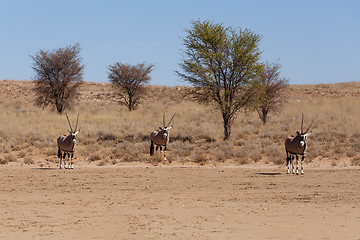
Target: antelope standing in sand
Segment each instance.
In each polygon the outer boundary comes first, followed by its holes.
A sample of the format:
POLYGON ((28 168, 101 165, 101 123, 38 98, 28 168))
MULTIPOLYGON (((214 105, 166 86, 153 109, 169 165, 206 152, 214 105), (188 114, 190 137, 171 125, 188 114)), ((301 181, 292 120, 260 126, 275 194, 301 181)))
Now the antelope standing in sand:
MULTIPOLYGON (((167 145, 169 142, 169 130, 173 127, 169 126, 176 114, 176 113, 173 115, 171 119, 167 125, 165 125, 165 114, 164 112, 163 119, 163 126, 165 127, 159 127, 159 130, 156 130, 151 133, 150 136, 151 143, 150 148, 150 155, 151 157, 154 153, 154 143, 156 146, 156 152, 160 147, 160 153, 162 153, 162 147, 164 147, 164 161, 166 161, 166 153, 167 145)), ((168 162, 171 163, 171 161, 168 162)))
POLYGON ((70 129, 70 134, 68 135, 64 135, 60 136, 57 140, 58 150, 58 158, 60 158, 60 164, 59 168, 61 169, 64 166, 65 169, 70 168, 68 169, 73 169, 73 158, 75 150, 76 140, 76 135, 80 132, 77 130, 78 124, 79 114, 77 115, 76 126, 74 131, 72 127, 69 119, 67 113, 66 115, 70 129), (66 153, 68 156, 68 167, 66 164, 66 159, 65 161, 66 153), (64 164, 62 167, 62 159, 64 164))
POLYGON ((305 158, 305 153, 307 141, 307 137, 312 133, 308 133, 308 132, 314 121, 318 116, 318 115, 314 118, 309 126, 305 132, 303 132, 303 123, 304 117, 302 113, 301 132, 297 132, 297 135, 295 137, 293 136, 287 138, 285 142, 285 148, 287 156, 287 165, 288 167, 287 172, 289 175, 290 171, 290 163, 292 166, 292 173, 294 173, 299 174, 298 161, 298 155, 302 155, 301 164, 301 175, 305 174, 304 173, 303 168, 303 162, 305 158), (293 162, 294 158, 294 154, 296 157, 296 172, 295 172, 293 162))

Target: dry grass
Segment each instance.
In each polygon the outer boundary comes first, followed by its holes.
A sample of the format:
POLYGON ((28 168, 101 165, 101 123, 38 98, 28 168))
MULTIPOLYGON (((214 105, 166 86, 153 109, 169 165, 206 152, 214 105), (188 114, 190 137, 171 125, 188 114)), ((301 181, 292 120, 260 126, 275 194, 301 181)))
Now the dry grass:
MULTIPOLYGON (((170 136, 172 140, 168 148, 167 157, 178 163, 193 162, 201 165, 219 162, 231 162, 239 164, 245 164, 262 161, 269 164, 280 165, 285 163, 284 141, 286 137, 300 130, 301 112, 305 115, 305 127, 319 113, 319 117, 314 123, 309 141, 307 162, 311 162, 318 157, 331 159, 333 167, 337 165, 337 160, 345 158, 350 159, 354 165, 359 165, 360 146, 358 140, 360 135, 359 108, 360 83, 353 83, 326 85, 313 85, 291 86, 286 95, 287 101, 277 113, 270 116, 269 122, 264 128, 255 113, 245 116, 240 113, 233 126, 231 139, 225 143, 222 139, 223 131, 221 118, 218 112, 209 107, 202 106, 182 97, 183 87, 174 88, 149 86, 146 96, 139 109, 129 113, 126 108, 118 104, 108 84, 87 83, 82 89, 76 107, 68 114, 74 123, 78 111, 80 114, 78 144, 76 160, 93 163, 98 166, 109 165, 133 161, 157 164, 162 161, 158 153, 155 157, 149 157, 149 133, 162 125, 162 113, 166 111, 168 121, 173 113, 177 113, 170 136)), ((0 149, 0 164, 7 164, 11 162, 19 162, 27 164, 56 164, 56 138, 69 130, 65 116, 44 109, 36 108, 32 101, 31 82, 0 81, 0 149)))

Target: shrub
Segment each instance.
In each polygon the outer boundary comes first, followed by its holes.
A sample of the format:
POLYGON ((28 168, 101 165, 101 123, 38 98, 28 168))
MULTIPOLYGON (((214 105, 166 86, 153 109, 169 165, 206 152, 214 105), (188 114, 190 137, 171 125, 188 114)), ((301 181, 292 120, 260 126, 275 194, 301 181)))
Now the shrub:
POLYGON ((18 158, 15 154, 11 153, 5 156, 5 160, 9 162, 17 162, 18 158))
POLYGON ((122 159, 124 160, 122 161, 129 162, 136 162, 140 160, 141 160, 138 153, 134 152, 128 152, 126 153, 125 153, 122 159))
POLYGON ((213 155, 215 159, 215 161, 224 162, 227 160, 229 159, 227 158, 226 157, 226 153, 225 155, 224 151, 218 149, 214 149, 213 154, 213 155))
POLYGON ((250 156, 253 161, 256 162, 260 161, 262 158, 262 156, 260 152, 256 149, 253 149, 255 150, 251 152, 250 156))
POLYGON ((112 133, 106 133, 101 131, 100 133, 99 131, 99 135, 97 140, 98 142, 107 141, 116 141, 117 139, 116 135, 112 133))
POLYGON ((21 151, 16 155, 20 158, 22 158, 26 156, 26 153, 23 151, 21 151))
POLYGON ((351 159, 351 165, 354 166, 360 166, 360 156, 358 155, 354 157, 351 159))
POLYGON ((0 157, 0 164, 3 165, 8 164, 6 163, 10 162, 1 156, 0 157))
POLYGON ((34 160, 29 157, 26 157, 24 160, 24 164, 25 164, 29 165, 34 164, 34 160))
MULTIPOLYGON (((155 151, 154 156, 145 156, 145 159, 144 160, 150 163, 151 163, 156 166, 163 161, 163 156, 158 153, 157 154, 155 151)), ((175 160, 173 159, 172 159, 173 161, 175 160)))
POLYGON ((195 159, 194 161, 199 164, 201 165, 205 165, 209 160, 209 159, 208 155, 204 153, 199 153, 201 154, 196 154, 195 159))
POLYGON ((193 137, 191 136, 183 136, 180 134, 175 135, 177 136, 173 136, 169 137, 172 139, 170 140, 174 142, 177 141, 186 142, 193 143, 194 141, 193 137))
POLYGON ((250 161, 246 158, 240 158, 236 161, 242 165, 250 163, 248 162, 250 161))
POLYGON ((98 163, 97 166, 105 166, 107 164, 107 160, 104 159, 98 163))
POLYGON ((88 157, 88 161, 91 162, 97 161, 102 159, 100 155, 101 154, 95 153, 93 154, 92 155, 88 157))
POLYGON ((185 157, 189 157, 191 154, 194 148, 195 147, 191 144, 187 142, 172 142, 174 143, 170 143, 170 145, 172 152, 173 155, 183 158, 185 157))
POLYGON ((356 153, 356 152, 354 148, 349 149, 346 153, 346 156, 350 158, 355 157, 356 153))
POLYGON ((271 158, 271 162, 272 162, 277 165, 281 165, 285 163, 285 158, 274 157, 276 158, 271 158))

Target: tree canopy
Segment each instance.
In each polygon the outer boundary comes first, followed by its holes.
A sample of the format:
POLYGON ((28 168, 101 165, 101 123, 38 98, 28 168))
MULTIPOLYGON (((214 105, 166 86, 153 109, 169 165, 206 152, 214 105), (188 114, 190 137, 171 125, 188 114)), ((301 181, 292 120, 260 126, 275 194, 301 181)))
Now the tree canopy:
POLYGON ((32 67, 35 72, 35 76, 33 79, 35 84, 34 91, 36 95, 35 104, 42 107, 51 106, 61 113, 66 109, 70 109, 76 96, 78 88, 83 82, 83 73, 84 65, 81 64, 81 57, 79 56, 80 50, 80 44, 75 44, 75 45, 57 49, 51 51, 47 50, 40 50, 35 55, 30 56, 34 62, 32 67))
POLYGON ((154 67, 152 64, 148 65, 144 63, 133 65, 116 62, 115 64, 109 66, 108 69, 109 70, 108 77, 110 81, 113 85, 122 100, 122 103, 127 107, 129 111, 135 110, 135 109, 139 103, 143 93, 143 86, 151 80, 150 74, 154 67))
POLYGON ((259 86, 256 80, 256 75, 260 67, 259 61, 261 53, 258 46, 261 39, 260 35, 254 33, 247 29, 243 30, 239 28, 225 27, 221 24, 216 24, 210 21, 199 21, 193 21, 191 29, 186 30, 187 36, 183 39, 185 48, 183 56, 184 58, 180 66, 184 72, 177 71, 177 74, 186 82, 190 83, 193 87, 189 92, 198 102, 206 104, 214 104, 215 107, 220 110, 223 120, 224 128, 224 140, 229 139, 231 132, 231 127, 236 114, 240 110, 250 107, 255 95, 256 91, 259 86))
POLYGON ((260 69, 258 75, 258 79, 259 83, 262 87, 258 94, 258 100, 255 106, 255 108, 264 126, 267 122, 269 112, 275 110, 279 105, 282 101, 281 94, 288 85, 289 79, 284 77, 280 77, 280 71, 281 65, 278 63, 273 63, 265 62, 260 69))

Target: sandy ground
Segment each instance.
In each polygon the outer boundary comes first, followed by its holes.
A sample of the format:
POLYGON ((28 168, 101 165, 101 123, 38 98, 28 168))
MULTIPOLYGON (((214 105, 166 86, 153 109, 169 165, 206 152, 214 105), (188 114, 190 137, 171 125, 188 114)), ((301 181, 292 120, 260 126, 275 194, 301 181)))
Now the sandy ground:
POLYGON ((223 166, 213 167, 129 165, 128 166, 104 167, 78 166, 74 170, 42 169, 29 166, 0 166, 0 239, 360 239, 360 170, 352 169, 337 169, 307 170, 304 176, 287 175, 284 168, 264 168, 223 166))

